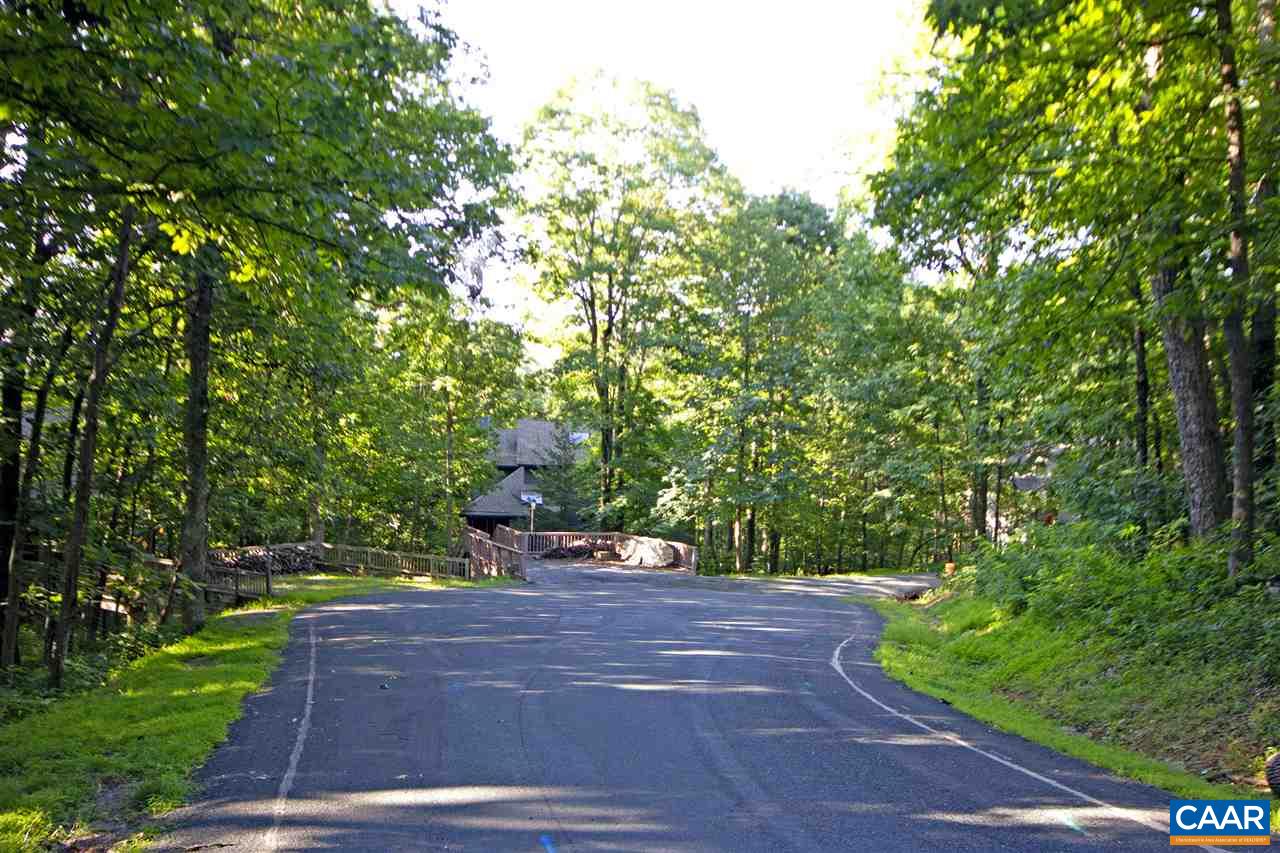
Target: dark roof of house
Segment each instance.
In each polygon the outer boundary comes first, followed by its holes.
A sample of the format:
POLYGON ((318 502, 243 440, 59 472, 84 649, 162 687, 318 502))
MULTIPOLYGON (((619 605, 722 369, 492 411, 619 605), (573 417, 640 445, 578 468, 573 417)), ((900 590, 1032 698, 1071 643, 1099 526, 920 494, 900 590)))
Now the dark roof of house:
MULTIPOLYGON (((552 421, 533 419, 519 419, 514 429, 498 429, 494 463, 499 468, 508 469, 524 466, 546 466, 553 458, 556 448, 558 431, 562 426, 552 421)), ((579 449, 579 456, 584 451, 586 434, 572 431, 569 438, 579 449)))
POLYGON ((527 510, 527 506, 520 501, 520 492, 529 487, 526 468, 518 467, 501 480, 492 490, 474 500, 464 508, 463 514, 469 516, 515 517, 523 515, 527 510))
POLYGON ((528 465, 544 465, 554 449, 557 425, 549 421, 528 419, 519 419, 514 429, 497 429, 497 444, 495 450, 495 464, 501 468, 512 468, 528 465))

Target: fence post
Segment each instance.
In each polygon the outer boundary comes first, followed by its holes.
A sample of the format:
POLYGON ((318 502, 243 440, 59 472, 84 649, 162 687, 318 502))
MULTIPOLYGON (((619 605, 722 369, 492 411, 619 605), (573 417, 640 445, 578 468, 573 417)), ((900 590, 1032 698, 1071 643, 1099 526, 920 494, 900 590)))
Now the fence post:
POLYGON ((265 582, 266 588, 266 593, 267 597, 273 597, 272 571, 271 562, 269 559, 266 564, 265 582))

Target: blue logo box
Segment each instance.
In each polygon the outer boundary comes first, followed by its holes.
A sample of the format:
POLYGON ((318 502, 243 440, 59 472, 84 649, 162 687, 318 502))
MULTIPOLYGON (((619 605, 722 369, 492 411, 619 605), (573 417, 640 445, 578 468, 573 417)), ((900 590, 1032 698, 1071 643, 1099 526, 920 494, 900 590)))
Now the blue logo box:
POLYGON ((1197 800, 1174 800, 1170 802, 1169 819, 1170 844, 1174 846, 1208 844, 1221 845, 1262 846, 1270 844, 1270 799, 1201 799, 1197 800))

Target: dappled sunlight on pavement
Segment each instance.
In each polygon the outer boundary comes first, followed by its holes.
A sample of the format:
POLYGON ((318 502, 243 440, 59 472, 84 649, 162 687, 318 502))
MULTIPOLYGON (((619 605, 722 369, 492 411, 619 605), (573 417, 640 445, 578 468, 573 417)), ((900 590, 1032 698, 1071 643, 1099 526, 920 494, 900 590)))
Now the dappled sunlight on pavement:
POLYGON ((883 678, 872 657, 881 622, 873 611, 840 598, 923 588, 932 577, 746 580, 587 564, 534 563, 528 585, 439 593, 411 589, 317 607, 300 616, 293 629, 317 636, 313 715, 289 796, 278 796, 307 691, 306 643, 292 642, 269 690, 251 698, 229 738, 199 774, 204 796, 177 816, 157 850, 223 842, 254 851, 273 844, 280 849, 671 850, 1085 850, 1122 844, 1128 849, 1163 849, 1168 840, 1107 809, 1097 809, 906 722, 854 693, 829 664, 833 649, 847 641, 842 665, 887 705, 1110 803, 1155 814, 1165 796, 987 728, 883 678))

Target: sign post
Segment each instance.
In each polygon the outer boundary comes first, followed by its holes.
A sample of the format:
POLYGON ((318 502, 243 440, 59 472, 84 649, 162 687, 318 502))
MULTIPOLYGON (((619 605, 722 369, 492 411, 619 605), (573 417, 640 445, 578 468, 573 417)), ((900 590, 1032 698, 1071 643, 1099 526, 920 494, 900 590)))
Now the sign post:
POLYGON ((529 532, 534 532, 535 508, 543 503, 543 498, 540 492, 536 491, 522 491, 520 494, 521 501, 529 505, 529 532))

